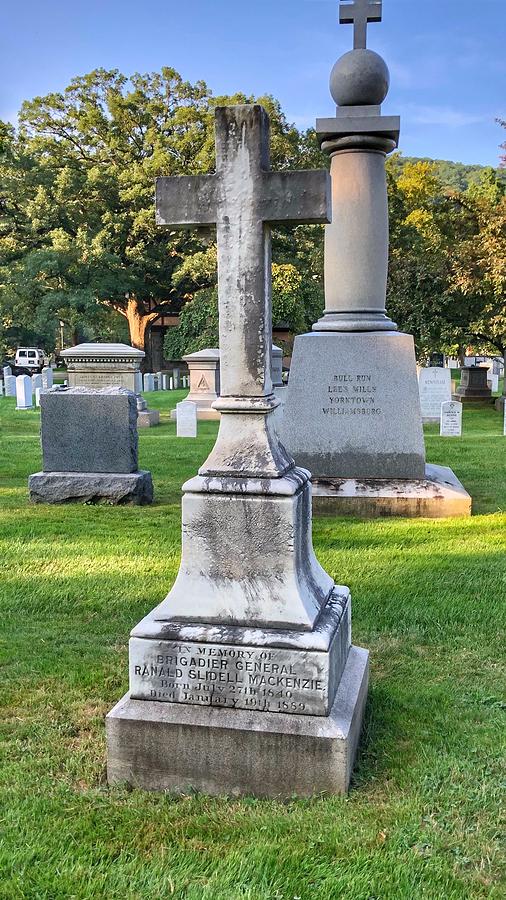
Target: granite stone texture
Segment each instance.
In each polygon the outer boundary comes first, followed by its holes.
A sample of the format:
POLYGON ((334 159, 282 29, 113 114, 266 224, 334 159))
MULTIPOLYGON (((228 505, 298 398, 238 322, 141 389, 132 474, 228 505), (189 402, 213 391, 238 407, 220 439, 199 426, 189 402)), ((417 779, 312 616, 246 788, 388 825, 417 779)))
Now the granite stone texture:
POLYGON ((108 758, 107 775, 110 784, 127 783, 133 787, 182 794, 195 790, 212 795, 275 797, 311 796, 323 793, 342 794, 348 790, 359 738, 368 687, 368 652, 352 646, 329 716, 308 716, 199 706, 130 699, 128 694, 107 714, 106 725, 108 758))
POLYGON ((104 503, 112 505, 143 505, 151 503, 153 499, 153 486, 150 472, 141 470, 130 474, 59 472, 41 472, 31 475, 29 479, 29 492, 31 503, 50 503, 54 504, 67 502, 104 503))
POLYGON ((314 333, 296 337, 286 403, 280 430, 282 442, 298 465, 310 470, 314 481, 337 478, 420 479, 425 478, 425 454, 413 337, 395 332, 361 333, 314 333))
POLYGON ((137 407, 135 394, 123 388, 112 388, 101 390, 85 388, 70 388, 66 389, 54 389, 41 395, 41 434, 43 457, 43 469, 45 473, 58 472, 105 473, 125 474, 137 472, 138 466, 137 407))

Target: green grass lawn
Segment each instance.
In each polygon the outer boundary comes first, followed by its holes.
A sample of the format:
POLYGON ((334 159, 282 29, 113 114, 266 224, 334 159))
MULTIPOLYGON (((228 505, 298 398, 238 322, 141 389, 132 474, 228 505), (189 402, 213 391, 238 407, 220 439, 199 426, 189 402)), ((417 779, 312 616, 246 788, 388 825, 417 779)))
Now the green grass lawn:
POLYGON ((358 521, 351 519, 320 519, 313 524, 316 555, 338 583, 351 586, 354 600, 354 642, 371 650, 371 685, 364 732, 351 792, 347 798, 323 797, 288 802, 170 797, 106 786, 104 716, 127 689, 127 642, 129 631, 168 591, 176 575, 180 549, 180 487, 209 453, 217 431, 216 423, 200 423, 198 439, 177 439, 168 411, 186 392, 151 394, 149 404, 162 410, 162 426, 140 433, 140 464, 153 472, 156 500, 152 507, 29 506, 26 477, 41 468, 38 412, 14 412, 15 400, 1 397, 0 619, 1 637, 0 898, 172 898, 190 900, 447 900, 506 897, 504 805, 505 769, 506 444, 500 415, 489 409, 465 410, 463 439, 440 439, 435 425, 426 431, 428 461, 451 466, 473 496, 475 514, 471 519, 358 521))

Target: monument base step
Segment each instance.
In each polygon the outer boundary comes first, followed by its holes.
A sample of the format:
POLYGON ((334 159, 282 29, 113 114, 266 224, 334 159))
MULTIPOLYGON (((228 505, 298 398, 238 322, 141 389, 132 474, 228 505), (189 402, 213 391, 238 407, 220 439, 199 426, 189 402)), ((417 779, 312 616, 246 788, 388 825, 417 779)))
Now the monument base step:
POLYGON ((255 712, 130 699, 126 694, 106 717, 108 763, 107 776, 110 784, 126 783, 137 788, 183 794, 196 790, 211 795, 273 797, 310 796, 322 793, 341 794, 348 790, 360 734, 368 686, 368 651, 352 646, 331 713, 328 717, 255 712))
POLYGON ((107 503, 114 505, 126 504, 143 505, 151 503, 153 499, 153 488, 151 472, 143 470, 130 474, 99 473, 55 472, 50 473, 40 472, 31 475, 28 482, 30 499, 32 503, 49 503, 53 504, 70 502, 107 503))
POLYGON ((160 414, 158 410, 143 410, 138 413, 137 424, 137 428, 148 428, 160 425, 160 414))
POLYGON ((313 511, 314 515, 339 516, 349 515, 359 518, 400 517, 443 518, 450 517, 471 516, 472 499, 450 468, 440 466, 426 465, 426 476, 425 480, 335 479, 329 481, 313 483, 313 511))

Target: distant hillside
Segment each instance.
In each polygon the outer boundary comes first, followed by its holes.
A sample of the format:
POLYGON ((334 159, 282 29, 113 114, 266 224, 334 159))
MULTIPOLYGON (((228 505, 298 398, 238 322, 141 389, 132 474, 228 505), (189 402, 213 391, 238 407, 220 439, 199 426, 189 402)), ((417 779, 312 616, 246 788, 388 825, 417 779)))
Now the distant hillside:
MULTIPOLYGON (((433 163, 436 165, 439 178, 444 185, 463 192, 471 183, 478 181, 482 172, 489 168, 481 165, 466 165, 456 162, 444 160, 434 160, 427 158, 421 158, 405 157, 400 154, 396 154, 392 161, 393 165, 401 170, 406 164, 424 161, 433 163)), ((506 180, 506 169, 496 169, 502 180, 506 180)))

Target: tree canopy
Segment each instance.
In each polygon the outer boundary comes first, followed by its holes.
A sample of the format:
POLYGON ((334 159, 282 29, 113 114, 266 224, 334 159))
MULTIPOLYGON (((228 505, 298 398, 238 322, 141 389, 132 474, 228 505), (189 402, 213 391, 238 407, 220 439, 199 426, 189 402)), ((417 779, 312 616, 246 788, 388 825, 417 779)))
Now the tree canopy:
MULTIPOLYGON (((241 94, 215 98, 204 82, 188 83, 170 67, 158 73, 126 76, 115 70, 99 69, 73 80, 62 93, 54 93, 23 103, 17 129, 0 121, 0 343, 41 343, 48 350, 53 349, 58 322, 63 320, 74 335, 104 340, 129 338, 132 344, 144 350, 146 329, 165 312, 180 314, 180 326, 168 331, 165 354, 173 358, 218 342, 216 242, 213 229, 175 231, 155 226, 154 183, 156 176, 210 173, 215 168, 214 109, 219 104, 261 102, 271 117, 271 156, 273 169, 313 168, 329 165, 311 129, 301 134, 286 118, 273 97, 254 98, 241 94)), ((388 310, 403 330, 413 333, 421 356, 437 349, 457 352, 472 344, 505 352, 505 180, 502 171, 439 161, 405 159, 397 153, 387 161, 391 229, 388 310)), ((309 329, 323 309, 323 227, 302 225, 294 228, 276 228, 273 233, 273 319, 296 334, 309 329)))
POLYGON ((214 98, 203 81, 191 86, 169 67, 156 74, 126 76, 116 71, 97 70, 73 80, 63 93, 55 93, 23 103, 17 130, 1 123, 0 194, 2 201, 0 228, 0 272, 3 321, 24 322, 48 338, 59 318, 77 329, 80 323, 99 331, 111 326, 110 309, 127 318, 132 344, 144 348, 146 327, 166 310, 178 311, 197 290, 212 287, 216 275, 209 269, 215 254, 212 237, 204 232, 173 232, 156 227, 154 215, 154 181, 156 176, 206 173, 214 170, 214 107, 219 104, 261 102, 271 115, 271 151, 273 168, 296 168, 304 159, 304 144, 298 131, 287 123, 278 103, 272 97, 252 98, 242 94, 214 98))

